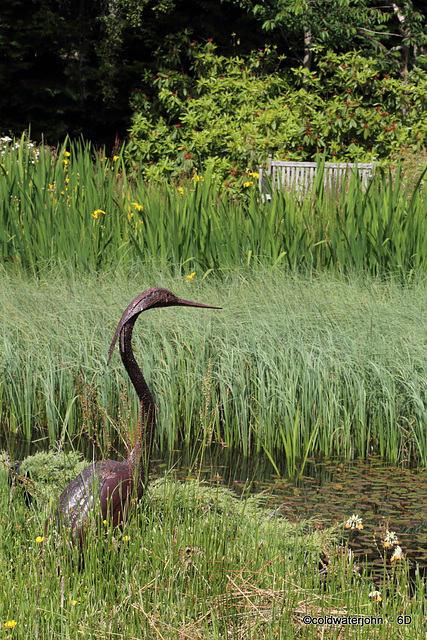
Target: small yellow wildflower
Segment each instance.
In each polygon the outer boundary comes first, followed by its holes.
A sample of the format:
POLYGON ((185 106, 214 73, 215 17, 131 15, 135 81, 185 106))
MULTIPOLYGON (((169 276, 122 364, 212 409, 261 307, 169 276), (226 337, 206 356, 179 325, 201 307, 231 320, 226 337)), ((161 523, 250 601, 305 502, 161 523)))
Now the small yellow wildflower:
POLYGON ((65 167, 66 166, 69 164, 69 160, 67 159, 63 159, 62 161, 65 167))
POLYGON ((259 177, 259 173, 257 172, 248 172, 248 176, 249 175, 253 177, 258 179, 259 177))
POLYGON ((66 157, 68 157, 72 154, 70 152, 66 151, 65 150, 63 155, 66 157))
POLYGON ((101 214, 105 215, 105 211, 98 209, 93 212, 93 214, 91 214, 93 218, 98 219, 100 214, 101 214))
POLYGON ((41 543, 43 542, 45 538, 42 536, 37 536, 35 540, 37 543, 41 543))
POLYGON ((73 606, 79 603, 78 602, 77 600, 71 600, 70 599, 69 604, 73 606))
POLYGON ((130 541, 130 537, 126 535, 127 536, 123 536, 122 539, 125 543, 126 542, 130 541))
POLYGON ((66 178, 65 179, 65 183, 68 184, 70 180, 68 177, 66 178))
POLYGON ((9 620, 4 623, 4 627, 8 629, 13 629, 17 624, 18 623, 14 620, 9 620))
POLYGON ((131 203, 134 208, 138 211, 142 211, 143 209, 143 205, 141 205, 136 202, 133 202, 131 203))
POLYGON ((196 272, 192 272, 191 274, 186 276, 185 281, 187 282, 193 280, 193 279, 196 274, 196 272))
POLYGON ((184 190, 183 187, 179 186, 180 187, 177 187, 178 192, 182 195, 184 194, 184 190))
POLYGON ((252 181, 248 181, 243 184, 244 189, 245 188, 249 188, 247 187, 253 186, 254 182, 252 181))
POLYGON ((119 158, 119 156, 115 155, 113 157, 113 161, 116 162, 119 158))
POLYGON ((108 524, 108 521, 107 520, 103 520, 103 524, 106 525, 108 524))
POLYGON ((204 181, 204 177, 197 174, 195 174, 192 179, 196 182, 201 181, 203 182, 204 181))

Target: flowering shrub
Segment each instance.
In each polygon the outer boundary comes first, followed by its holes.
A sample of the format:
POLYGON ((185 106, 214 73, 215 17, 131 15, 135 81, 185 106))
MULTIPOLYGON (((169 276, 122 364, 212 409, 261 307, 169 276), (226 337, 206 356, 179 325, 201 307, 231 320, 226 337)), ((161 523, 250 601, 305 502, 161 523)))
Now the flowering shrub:
POLYGON ((315 73, 302 68, 280 69, 285 56, 278 56, 274 47, 266 47, 246 57, 229 58, 217 54, 214 43, 199 44, 182 35, 180 41, 169 41, 169 53, 161 58, 163 63, 156 76, 144 76, 144 89, 137 89, 133 100, 134 116, 126 153, 128 159, 142 167, 147 178, 162 179, 167 175, 177 179, 192 176, 196 170, 203 172, 209 169, 224 180, 228 186, 247 187, 249 168, 254 169, 271 154, 275 158, 291 160, 311 160, 320 152, 330 161, 352 160, 369 161, 373 158, 387 158, 406 145, 417 151, 424 146, 427 133, 427 72, 417 68, 409 74, 406 83, 378 72, 375 60, 365 58, 355 52, 339 55, 330 52, 318 59, 315 73))

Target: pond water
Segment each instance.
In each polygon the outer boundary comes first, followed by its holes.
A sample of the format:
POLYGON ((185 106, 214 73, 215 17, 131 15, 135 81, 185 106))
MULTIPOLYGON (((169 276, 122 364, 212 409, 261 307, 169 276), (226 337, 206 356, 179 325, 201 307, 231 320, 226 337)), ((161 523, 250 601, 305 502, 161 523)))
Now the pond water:
POLYGON ((178 452, 168 460, 153 460, 153 475, 161 476, 173 469, 172 474, 178 478, 197 477, 206 482, 229 487, 239 495, 244 491, 261 492, 268 497, 267 508, 295 521, 313 517, 320 526, 327 527, 334 524, 343 524, 355 513, 363 519, 363 530, 352 531, 350 547, 361 559, 366 557, 372 566, 384 567, 384 548, 382 542, 387 531, 394 531, 404 554, 413 564, 418 563, 423 573, 427 571, 427 471, 423 469, 393 467, 376 458, 365 461, 344 462, 333 460, 308 460, 304 467, 304 474, 292 479, 286 477, 286 469, 280 469, 280 477, 266 459, 231 460, 219 455, 190 468, 178 452))

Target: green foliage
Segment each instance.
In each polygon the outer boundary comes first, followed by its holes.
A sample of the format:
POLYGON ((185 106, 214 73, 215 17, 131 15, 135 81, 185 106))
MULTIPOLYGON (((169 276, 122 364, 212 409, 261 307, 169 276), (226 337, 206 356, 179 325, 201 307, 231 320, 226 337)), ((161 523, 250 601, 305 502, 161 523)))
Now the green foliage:
POLYGON ((95 0, 89 3, 66 0, 34 0, 30 2, 19 0, 3 0, 0 24, 0 132, 20 134, 30 126, 34 139, 47 141, 54 146, 67 135, 78 136, 82 133, 99 141, 107 135, 112 145, 118 128, 123 134, 129 113, 128 99, 132 82, 136 80, 135 67, 139 70, 139 63, 129 61, 130 50, 136 39, 128 33, 124 43, 123 31, 126 25, 122 21, 117 0, 106 2, 95 0))
MULTIPOLYGON (((53 443, 71 441, 87 446, 88 439, 116 443, 128 440, 129 426, 138 424, 138 401, 117 353, 106 368, 107 351, 119 317, 131 299, 141 291, 155 285, 165 286, 183 297, 223 307, 222 311, 153 310, 138 321, 133 337, 136 355, 160 410, 155 445, 162 451, 184 448, 193 461, 213 444, 250 456, 265 453, 290 475, 303 469, 306 457, 319 454, 349 459, 377 455, 396 463, 411 460, 427 464, 426 346, 423 336, 427 303, 427 290, 424 280, 405 287, 381 280, 345 279, 334 276, 286 276, 277 268, 272 272, 263 269, 251 277, 246 270, 229 271, 222 282, 200 277, 199 272, 191 279, 142 269, 75 279, 61 275, 37 281, 6 276, 1 279, 2 315, 2 355, 0 361, 0 418, 3 440, 18 436, 31 440, 44 438, 53 443), (81 400, 76 398, 72 372, 79 372, 96 391, 102 416, 110 416, 102 425, 84 424, 81 400)), ((112 450, 96 448, 96 455, 115 456, 112 450)))
POLYGON ((75 451, 67 453, 63 451, 51 450, 46 452, 39 452, 24 459, 20 467, 19 473, 24 476, 27 472, 36 490, 36 496, 41 496, 47 499, 50 497, 57 498, 61 490, 71 482, 89 463, 83 459, 82 453, 75 451))
POLYGON ((387 158, 406 145, 416 151, 423 147, 427 132, 427 72, 417 68, 408 75, 405 83, 379 71, 377 61, 352 52, 342 55, 328 53, 318 58, 315 73, 302 67, 291 70, 279 70, 284 58, 275 49, 267 46, 247 57, 227 57, 217 54, 215 45, 211 41, 203 45, 191 40, 187 34, 182 34, 180 40, 172 39, 165 44, 166 53, 158 50, 158 71, 155 76, 145 75, 144 81, 145 90, 136 94, 133 103, 135 111, 126 154, 128 161, 139 166, 148 180, 169 177, 178 180, 209 169, 224 180, 228 187, 239 188, 247 179, 246 171, 264 163, 268 155, 289 160, 312 160, 319 153, 328 160, 370 161, 374 158, 387 158), (189 63, 190 73, 182 71, 189 63))
POLYGON ((422 4, 405 1, 395 3, 388 0, 380 6, 371 0, 324 0, 320 2, 312 2, 305 0, 229 0, 233 3, 245 8, 261 22, 262 28, 268 34, 278 32, 294 54, 298 54, 301 63, 305 57, 305 66, 310 67, 310 60, 313 52, 331 50, 337 53, 359 50, 370 56, 374 56, 382 69, 400 69, 406 72, 409 64, 413 64, 416 60, 420 49, 426 42, 425 26, 425 8, 422 4))
MULTIPOLYGON (((55 153, 47 147, 36 148, 24 140, 6 145, 0 168, 0 261, 10 269, 40 274, 49 266, 88 272, 122 266, 155 264, 163 269, 213 270, 219 274, 235 266, 251 268, 259 264, 277 267, 280 263, 294 269, 328 269, 344 271, 358 270, 376 274, 392 273, 405 279, 415 271, 427 269, 427 255, 425 250, 427 201, 422 177, 407 184, 400 170, 393 178, 380 171, 366 193, 355 179, 333 194, 324 188, 320 169, 312 190, 305 193, 280 193, 270 203, 262 201, 258 191, 256 173, 232 168, 232 175, 223 187, 213 175, 220 170, 215 167, 204 175, 194 174, 193 179, 179 187, 168 181, 146 184, 143 170, 129 179, 121 154, 108 160, 102 153, 93 154, 90 147, 79 144, 66 144, 55 153)), ((425 126, 414 122, 414 132, 425 126)), ((372 106, 373 118, 382 117, 372 106)))
POLYGON ((191 482, 181 485, 167 480, 151 486, 144 500, 133 511, 133 516, 123 531, 113 530, 106 524, 88 534, 84 547, 84 564, 67 530, 56 531, 51 525, 46 535, 44 528, 49 509, 28 510, 17 500, 10 505, 6 478, 0 475, 0 563, 3 568, 0 595, 1 622, 4 634, 25 640, 60 637, 64 640, 77 640, 83 637, 107 637, 175 640, 184 637, 190 640, 240 640, 244 638, 262 640, 299 640, 303 637, 312 637, 311 627, 303 634, 303 616, 376 616, 396 620, 398 615, 410 614, 413 622, 407 627, 398 625, 396 634, 387 624, 342 625, 339 636, 344 640, 380 640, 422 637, 425 625, 423 609, 425 589, 419 577, 414 581, 412 598, 409 591, 408 562, 405 558, 383 576, 376 588, 382 595, 381 609, 372 596, 372 579, 356 565, 352 556, 336 543, 337 529, 316 527, 308 520, 292 523, 276 514, 277 502, 237 499, 229 492, 191 482), (327 558, 327 580, 323 581, 319 569, 319 554, 327 558), (8 621, 17 622, 13 630, 3 626, 8 621))
MULTIPOLYGON (((330 50, 338 54, 359 50, 374 59, 380 72, 400 71, 404 77, 415 64, 422 65, 425 56, 420 55, 426 44, 425 7, 419 2, 386 3, 378 8, 371 0, 325 0, 318 2, 303 0, 267 0, 261 3, 254 0, 205 0, 201 3, 196 0, 100 0, 76 3, 71 0, 3 0, 0 25, 0 134, 12 133, 19 136, 30 125, 34 140, 43 140, 55 145, 67 135, 74 137, 81 135, 97 144, 107 143, 110 149, 117 139, 125 136, 130 120, 129 97, 135 96, 141 76, 147 73, 155 77, 160 66, 156 59, 156 48, 174 39, 185 28, 205 43, 214 38, 223 56, 234 58, 241 52, 262 48, 266 37, 269 48, 276 44, 292 66, 303 62, 309 69, 312 56, 330 50)), ((192 75, 188 61, 181 59, 182 67, 166 66, 168 72, 176 71, 192 75)))

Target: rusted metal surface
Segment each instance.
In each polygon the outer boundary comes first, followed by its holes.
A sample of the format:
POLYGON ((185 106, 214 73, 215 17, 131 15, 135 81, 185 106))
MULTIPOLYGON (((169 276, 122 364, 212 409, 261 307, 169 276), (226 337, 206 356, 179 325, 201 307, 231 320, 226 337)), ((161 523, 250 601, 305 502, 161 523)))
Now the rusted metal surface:
POLYGON ((85 526, 91 513, 98 508, 103 520, 109 520, 114 527, 122 525, 126 519, 132 496, 141 497, 144 489, 144 482, 148 477, 148 465, 156 422, 156 409, 153 398, 139 366, 135 359, 131 343, 134 324, 140 313, 153 308, 171 306, 186 306, 217 309, 219 308, 178 298, 165 288, 152 288, 142 293, 131 302, 124 312, 118 325, 109 349, 108 364, 111 359, 118 338, 121 358, 124 366, 139 397, 142 429, 141 437, 125 461, 104 460, 94 463, 83 470, 68 486, 60 496, 59 506, 61 514, 76 536, 82 541, 85 526))

